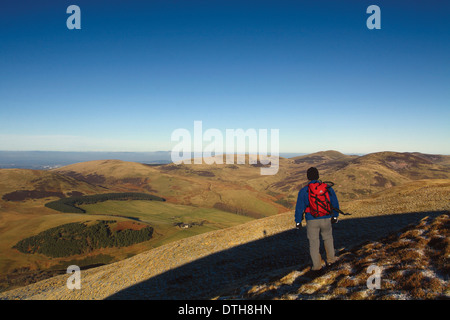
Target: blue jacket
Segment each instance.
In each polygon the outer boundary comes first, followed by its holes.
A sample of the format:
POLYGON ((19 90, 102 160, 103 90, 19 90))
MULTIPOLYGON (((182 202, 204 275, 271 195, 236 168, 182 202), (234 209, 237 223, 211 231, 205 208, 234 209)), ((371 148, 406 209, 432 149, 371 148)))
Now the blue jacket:
MULTIPOLYGON (((300 223, 303 218, 303 213, 305 209, 309 206, 308 193, 308 185, 304 187, 299 191, 296 205, 295 214, 295 222, 300 223)), ((329 187, 330 202, 333 208, 339 209, 339 205, 337 197, 333 189, 329 187)), ((314 218, 308 211, 305 215, 305 219, 308 220, 317 219, 330 218, 330 215, 314 218)), ((339 216, 339 213, 334 210, 332 216, 337 217, 339 216)), ((317 180, 313 180, 308 183, 313 183, 318 182, 317 180)))

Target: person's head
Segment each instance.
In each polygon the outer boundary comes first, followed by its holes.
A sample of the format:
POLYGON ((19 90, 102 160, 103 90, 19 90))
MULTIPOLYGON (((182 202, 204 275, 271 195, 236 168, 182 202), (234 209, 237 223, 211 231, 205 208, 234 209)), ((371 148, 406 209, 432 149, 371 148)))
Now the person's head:
POLYGON ((307 170, 307 179, 310 180, 318 180, 319 178, 319 173, 317 169, 318 168, 312 167, 307 170))

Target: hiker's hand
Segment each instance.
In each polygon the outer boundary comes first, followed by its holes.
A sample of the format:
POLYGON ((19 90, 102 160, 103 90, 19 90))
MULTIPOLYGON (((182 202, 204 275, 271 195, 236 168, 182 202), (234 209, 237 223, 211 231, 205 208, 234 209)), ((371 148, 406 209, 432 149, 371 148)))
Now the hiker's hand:
POLYGON ((300 223, 296 223, 296 229, 301 229, 302 227, 301 221, 300 223))
POLYGON ((331 219, 331 223, 334 224, 338 222, 338 218, 336 217, 332 217, 331 219))

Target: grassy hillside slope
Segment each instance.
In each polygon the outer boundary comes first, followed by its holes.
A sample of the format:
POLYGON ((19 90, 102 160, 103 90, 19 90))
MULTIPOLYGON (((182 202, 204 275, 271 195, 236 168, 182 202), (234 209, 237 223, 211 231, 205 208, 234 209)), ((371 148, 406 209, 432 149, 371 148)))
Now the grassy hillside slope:
POLYGON ((192 165, 151 165, 115 160, 103 160, 83 162, 52 170, 1 169, 0 177, 0 284, 9 279, 33 281, 49 270, 61 272, 62 266, 73 260, 84 266, 112 262, 188 236, 232 226, 236 224, 288 212, 294 208, 298 190, 307 183, 305 171, 311 166, 319 167, 321 179, 336 182, 334 187, 343 209, 367 217, 384 212, 421 212, 431 210, 444 210, 448 201, 444 189, 436 188, 449 178, 450 156, 415 153, 381 152, 360 156, 343 154, 337 151, 330 150, 289 159, 281 158, 278 174, 264 177, 260 173, 261 163, 256 164, 192 165), (59 225, 74 222, 82 222, 88 219, 106 220, 112 217, 122 224, 137 221, 141 224, 155 227, 154 237, 151 241, 116 250, 112 248, 72 257, 61 261, 35 254, 23 254, 12 248, 18 241, 59 225), (87 208, 88 214, 65 214, 45 207, 46 203, 63 197, 116 192, 140 192, 157 195, 167 200, 165 204, 145 204, 137 202, 98 203, 87 208), (427 195, 419 203, 411 196, 399 196, 414 190, 427 195), (390 195, 398 196, 396 201, 385 201, 390 195), (184 222, 189 226, 185 229, 179 228, 184 222), (390 190, 389 194, 382 196, 384 190, 390 190))
POLYGON ((280 272, 273 272, 270 276, 255 283, 247 285, 216 297, 216 299, 246 299, 317 300, 321 299, 328 300, 332 299, 347 300, 403 300, 450 299, 450 261, 448 257, 450 253, 450 215, 446 213, 435 218, 427 217, 423 218, 419 223, 411 225, 386 237, 340 252, 337 262, 327 268, 323 275, 316 277, 310 272, 310 267, 301 267, 294 271, 280 272), (376 271, 379 276, 379 284, 375 279, 376 271))
POLYGON ((308 243, 305 229, 299 230, 294 229, 293 213, 289 212, 251 221, 233 227, 205 233, 170 243, 115 263, 83 271, 83 290, 69 291, 66 286, 67 275, 62 275, 25 287, 1 293, 1 299, 193 299, 203 299, 245 297, 265 297, 265 293, 284 299, 302 298, 311 291, 307 298, 319 298, 334 295, 339 298, 383 298, 377 295, 371 296, 360 287, 367 275, 365 271, 366 264, 376 258, 388 257, 389 261, 379 262, 387 265, 391 261, 409 261, 418 271, 410 274, 403 269, 388 269, 390 277, 385 288, 391 290, 386 296, 393 298, 412 297, 404 294, 406 288, 417 289, 413 297, 433 298, 448 294, 448 259, 438 259, 448 255, 448 218, 442 214, 450 212, 450 180, 420 182, 422 187, 415 181, 394 193, 388 190, 356 205, 353 215, 343 217, 333 228, 335 242, 342 264, 337 264, 336 269, 319 281, 319 286, 306 275, 309 263, 308 243), (402 206, 399 197, 420 203, 428 201, 427 212, 410 212, 408 206, 402 206), (391 234, 411 224, 419 224, 419 230, 406 229, 399 235, 391 234), (377 211, 380 198, 393 211, 377 211), (409 249, 410 240, 417 244, 417 249, 409 249), (429 193, 441 195, 433 199, 428 198, 429 193), (405 283, 401 282, 401 275, 406 275, 405 283), (386 251, 380 250, 386 243, 386 251), (306 285, 300 293, 300 285, 306 285), (371 215, 366 215, 365 206, 371 215), (430 193, 422 192, 425 187, 430 193), (279 287, 284 289, 276 294, 279 287), (319 287, 323 281, 325 286, 319 287))

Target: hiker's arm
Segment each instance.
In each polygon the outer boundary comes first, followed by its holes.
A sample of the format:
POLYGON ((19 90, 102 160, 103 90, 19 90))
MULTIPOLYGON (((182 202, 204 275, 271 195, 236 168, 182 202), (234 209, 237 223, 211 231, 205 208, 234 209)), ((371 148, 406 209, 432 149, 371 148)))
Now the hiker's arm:
POLYGON ((299 192, 298 195, 295 211, 295 222, 300 224, 303 218, 303 213, 306 208, 307 204, 307 193, 303 187, 299 192))
MULTIPOLYGON (((336 195, 333 189, 331 188, 329 188, 330 196, 330 201, 333 208, 340 209, 339 207, 339 203, 336 195)), ((335 210, 333 210, 333 216, 338 217, 340 213, 335 210)))

